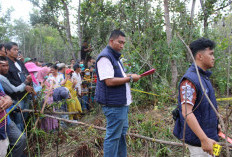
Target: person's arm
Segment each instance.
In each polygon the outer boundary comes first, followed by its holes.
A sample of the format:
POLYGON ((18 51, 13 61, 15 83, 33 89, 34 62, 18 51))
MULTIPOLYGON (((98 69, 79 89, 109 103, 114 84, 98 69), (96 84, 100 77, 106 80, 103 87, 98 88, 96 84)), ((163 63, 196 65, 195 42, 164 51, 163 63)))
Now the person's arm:
POLYGON ((190 104, 186 104, 186 110, 185 109, 185 104, 182 104, 182 114, 185 118, 185 111, 187 110, 187 114, 186 121, 188 125, 191 129, 196 135, 200 140, 201 142, 201 146, 203 150, 211 155, 213 155, 213 145, 217 142, 207 137, 206 135, 199 124, 195 116, 192 112, 193 106, 190 104))
MULTIPOLYGON (((65 85, 68 79, 66 75, 66 78, 64 80, 64 77, 62 77, 63 79, 60 83, 61 86, 65 85)), ((60 77, 60 76, 59 75, 59 77, 60 77)))
MULTIPOLYGON (((130 82, 130 77, 119 78, 115 77, 113 78, 105 79, 105 82, 107 86, 115 86, 122 85, 128 82, 130 82)), ((129 75, 132 77, 133 81, 133 82, 137 82, 141 77, 140 75, 134 74, 129 75)))
POLYGON ((207 136, 202 129, 198 122, 198 121, 192 111, 195 103, 196 93, 196 89, 194 85, 189 80, 185 80, 181 83, 180 88, 181 97, 182 109, 182 114, 185 119, 186 117, 186 121, 188 125, 191 129, 201 141, 201 146, 204 151, 212 155, 213 155, 213 144, 217 143, 213 140, 207 137, 207 136), (185 92, 189 93, 188 94, 185 95, 185 92), (186 96, 187 96, 186 100, 185 97, 186 96), (187 118, 186 116, 187 114, 187 118))
MULTIPOLYGON (((107 86, 115 86, 122 85, 130 81, 130 77, 114 77, 114 71, 113 66, 108 58, 104 57, 102 57, 97 63, 98 72, 100 80, 100 81, 104 80, 107 86)), ((134 74, 129 75, 132 77, 134 82, 136 82, 140 79, 140 75, 134 74)))
POLYGON ((1 83, 5 91, 6 91, 11 94, 11 93, 22 92, 26 89, 25 88, 26 85, 27 84, 23 83, 18 86, 17 87, 10 83, 10 81, 5 77, 1 77, 1 83))
POLYGON ((77 80, 76 79, 72 79, 72 83, 73 83, 72 87, 74 90, 77 84, 77 80))

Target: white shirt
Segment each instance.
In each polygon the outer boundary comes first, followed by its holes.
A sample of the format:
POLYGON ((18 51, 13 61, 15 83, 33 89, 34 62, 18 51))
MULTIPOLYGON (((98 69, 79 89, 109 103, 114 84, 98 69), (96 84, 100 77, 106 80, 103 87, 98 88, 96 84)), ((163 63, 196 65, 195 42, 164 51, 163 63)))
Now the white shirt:
POLYGON ((21 72, 22 70, 20 66, 16 61, 15 63, 14 63, 18 70, 21 72))
POLYGON ((14 63, 16 67, 20 72, 18 73, 20 79, 20 74, 19 73, 23 71, 22 70, 20 66, 16 61, 15 63, 14 63))
POLYGON ((73 80, 77 80, 77 84, 76 84, 75 88, 78 88, 78 94, 81 95, 81 86, 82 82, 81 77, 79 73, 77 74, 74 70, 72 77, 73 80))
MULTIPOLYGON (((105 57, 102 57, 97 63, 98 72, 100 81, 110 78, 114 78, 114 71, 113 66, 109 59, 105 57)), ((130 87, 129 83, 126 83, 126 92, 127 104, 124 105, 130 105, 132 103, 132 99, 130 87)), ((120 63, 118 62, 120 68, 123 76, 126 77, 127 77, 120 63)))

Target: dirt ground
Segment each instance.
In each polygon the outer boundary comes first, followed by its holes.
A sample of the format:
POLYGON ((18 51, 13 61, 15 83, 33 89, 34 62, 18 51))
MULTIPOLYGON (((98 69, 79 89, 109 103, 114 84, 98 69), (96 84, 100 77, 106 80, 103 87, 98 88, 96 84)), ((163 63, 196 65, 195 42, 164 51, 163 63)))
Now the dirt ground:
MULTIPOLYGON (((52 133, 48 136, 43 139, 40 138, 39 143, 40 151, 40 155, 46 157, 51 157, 57 155, 61 157, 99 157, 103 156, 103 145, 105 133, 104 131, 97 130, 91 127, 86 127, 79 125, 74 125, 70 124, 68 129, 56 131, 52 133)), ((166 141, 180 142, 172 135, 172 131, 174 124, 172 117, 171 112, 174 108, 174 106, 160 108, 153 106, 149 106, 145 108, 133 106, 130 110, 129 119, 129 123, 130 127, 128 131, 132 133, 135 133, 154 138, 159 139, 168 140, 166 141)), ((158 156, 181 156, 183 148, 181 147, 159 144, 141 139, 138 139, 134 137, 127 137, 128 151, 128 156, 130 157, 145 156, 143 157, 158 156)), ((98 126, 105 127, 105 120, 104 115, 102 115, 101 111, 102 110, 98 109, 94 111, 85 115, 81 120, 83 122, 94 125, 98 126)), ((222 115, 225 116, 226 112, 223 106, 218 109, 222 115)), ((229 128, 229 136, 232 137, 231 125, 229 128)), ((225 151, 223 148, 221 156, 225 156, 225 151)), ((38 144, 34 149, 35 152, 38 152, 38 144)), ((188 156, 188 150, 186 150, 186 156, 188 156)), ((230 119, 230 125, 232 120, 230 119)))

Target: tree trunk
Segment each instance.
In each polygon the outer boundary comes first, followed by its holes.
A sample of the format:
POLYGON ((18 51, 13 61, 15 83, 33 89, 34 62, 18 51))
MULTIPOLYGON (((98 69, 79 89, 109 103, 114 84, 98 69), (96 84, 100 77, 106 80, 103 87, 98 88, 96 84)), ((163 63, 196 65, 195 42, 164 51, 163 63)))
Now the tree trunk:
POLYGON ((169 5, 168 7, 169 1, 168 0, 164 0, 164 4, 165 16, 166 29, 166 33, 168 46, 170 46, 170 45, 172 38, 171 34, 172 34, 171 26, 170 22, 169 11, 169 5))
POLYGON ((204 0, 200 0, 200 2, 203 12, 204 16, 203 20, 204 19, 203 23, 204 21, 204 31, 205 37, 208 37, 208 23, 207 23, 209 15, 208 14, 207 7, 206 9, 205 2, 206 4, 205 0, 203 1, 204 0))
POLYGON ((81 0, 79 0, 78 13, 78 30, 79 42, 79 46, 80 50, 78 52, 78 59, 81 60, 81 53, 82 39, 82 34, 80 20, 80 14, 81 4, 81 0))
MULTIPOLYGON (((168 0, 164 0, 164 5, 165 17, 166 29, 167 43, 169 48, 170 46, 170 44, 172 40, 172 33, 170 21, 169 12, 169 2, 168 0)), ((174 91, 175 91, 176 87, 178 73, 177 69, 176 60, 172 59, 171 60, 171 65, 172 79, 171 86, 174 91)))
POLYGON ((75 52, 74 51, 72 40, 71 32, 70 27, 69 12, 67 4, 65 1, 66 0, 61 0, 62 4, 63 3, 65 14, 64 13, 66 21, 66 22, 65 26, 67 39, 68 41, 69 48, 71 52, 73 58, 76 62, 75 52))
MULTIPOLYGON (((196 0, 193 0, 192 3, 191 11, 190 22, 190 28, 189 33, 190 31, 189 39, 189 43, 187 44, 190 44, 192 40, 192 36, 194 31, 193 28, 193 22, 194 16, 195 6, 196 0)), ((192 59, 189 53, 186 51, 187 54, 186 55, 188 61, 191 62, 192 60, 192 59)))
POLYGON ((204 31, 205 37, 208 37, 208 15, 204 15, 204 31))
MULTIPOLYGON (((190 32, 189 30, 190 33, 189 42, 193 41, 192 40, 192 35, 194 31, 193 30, 193 22, 194 16, 195 6, 196 0, 193 0, 192 3, 191 13, 190 20, 190 32)), ((191 58, 190 55, 189 57, 191 58)), ((189 54, 188 52, 187 54, 189 54)))
POLYGON ((190 19, 191 25, 192 27, 194 15, 195 7, 196 0, 193 0, 192 2, 191 15, 190 19))

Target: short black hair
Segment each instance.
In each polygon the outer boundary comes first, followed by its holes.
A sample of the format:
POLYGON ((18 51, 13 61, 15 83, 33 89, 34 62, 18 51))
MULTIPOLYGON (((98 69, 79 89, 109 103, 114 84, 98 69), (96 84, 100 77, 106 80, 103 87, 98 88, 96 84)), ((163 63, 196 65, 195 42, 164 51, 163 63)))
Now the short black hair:
POLYGON ((198 52, 207 49, 205 48, 209 48, 210 50, 214 49, 216 45, 215 42, 209 39, 203 37, 203 38, 198 39, 194 41, 190 44, 190 48, 194 57, 195 57, 198 52))
POLYGON ((14 42, 9 42, 4 45, 5 47, 6 52, 8 50, 12 50, 10 49, 14 46, 18 46, 18 44, 14 42))
POLYGON ((126 37, 124 33, 118 29, 112 31, 109 39, 115 39, 119 37, 120 36, 126 37))
POLYGON ((80 68, 80 65, 79 64, 75 64, 73 67, 74 71, 78 68, 80 68))
POLYGON ((52 67, 53 65, 53 63, 47 63, 47 65, 46 63, 47 67, 52 67))
POLYGON ((7 58, 4 56, 0 56, 0 61, 7 61, 7 58))
POLYGON ((58 66, 55 64, 54 64, 50 67, 56 70, 58 70, 58 66))
POLYGON ((3 43, 0 43, 0 50, 4 47, 5 47, 3 43))

